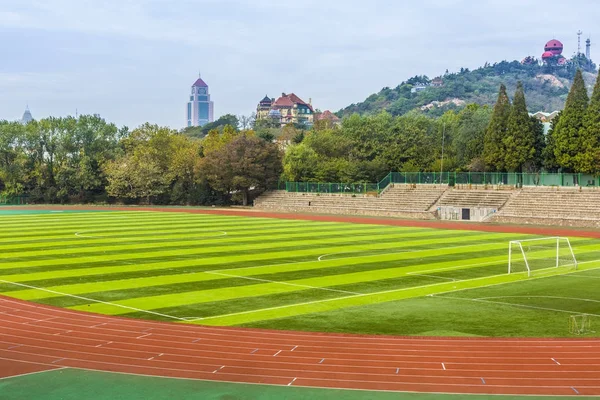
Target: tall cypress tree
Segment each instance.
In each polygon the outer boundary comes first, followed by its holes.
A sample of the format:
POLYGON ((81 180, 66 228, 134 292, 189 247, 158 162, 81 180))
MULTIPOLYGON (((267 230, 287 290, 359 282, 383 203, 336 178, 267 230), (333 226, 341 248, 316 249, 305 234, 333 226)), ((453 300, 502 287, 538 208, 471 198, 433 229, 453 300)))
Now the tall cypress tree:
POLYGON ((561 167, 557 164, 554 148, 555 150, 555 141, 554 136, 558 123, 560 119, 561 113, 558 113, 554 118, 551 123, 551 127, 545 139, 545 147, 542 154, 543 160, 543 165, 546 170, 550 172, 555 172, 561 167))
POLYGON ((600 84, 600 72, 599 74, 594 89, 590 103, 585 113, 583 123, 582 144, 582 148, 577 161, 577 165, 579 172, 596 174, 600 173, 600 84))
POLYGON ((578 154, 583 150, 583 122, 589 100, 588 94, 586 89, 581 70, 577 70, 576 74, 563 111, 562 111, 560 119, 553 132, 554 150, 556 161, 560 167, 568 171, 576 172, 581 163, 577 161, 582 157, 578 154))
POLYGON ((510 110, 510 102, 507 94, 505 85, 501 84, 497 101, 495 105, 491 119, 484 136, 484 145, 483 158, 487 169, 494 171, 503 171, 505 168, 505 152, 503 139, 506 134, 507 123, 510 110))
POLYGON ((523 86, 521 82, 518 82, 512 106, 508 117, 506 133, 502 140, 505 149, 504 158, 504 165, 507 171, 516 172, 522 172, 523 166, 527 163, 533 162, 535 155, 535 141, 532 124, 527 110, 523 86))
POLYGON ((546 138, 544 130, 544 126, 541 121, 536 118, 532 116, 530 119, 531 122, 534 141, 535 154, 532 166, 536 172, 540 170, 544 164, 544 157, 546 150, 546 138))

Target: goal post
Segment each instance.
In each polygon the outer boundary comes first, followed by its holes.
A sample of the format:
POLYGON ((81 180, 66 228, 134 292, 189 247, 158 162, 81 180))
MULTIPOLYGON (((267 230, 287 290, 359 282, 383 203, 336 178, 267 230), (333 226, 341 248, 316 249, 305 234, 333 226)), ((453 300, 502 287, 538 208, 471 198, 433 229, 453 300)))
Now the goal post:
POLYGON ((547 270, 553 268, 564 268, 567 270, 577 269, 577 261, 568 237, 548 237, 542 238, 509 241, 508 268, 508 273, 525 273, 529 276, 540 270, 547 270))

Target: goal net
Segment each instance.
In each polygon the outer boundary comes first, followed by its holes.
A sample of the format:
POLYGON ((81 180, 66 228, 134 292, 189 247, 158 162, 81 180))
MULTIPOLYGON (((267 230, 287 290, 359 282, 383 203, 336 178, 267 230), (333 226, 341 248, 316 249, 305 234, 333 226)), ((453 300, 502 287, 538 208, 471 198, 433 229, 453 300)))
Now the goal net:
POLYGON ((577 261, 569 240, 567 237, 549 237, 544 238, 510 241, 509 246, 509 250, 508 273, 526 273, 529 277, 537 271, 546 270, 553 268, 563 268, 567 270, 577 269, 577 261))
POLYGON ((594 333, 591 330, 591 320, 590 315, 584 314, 580 314, 576 315, 571 315, 569 321, 569 333, 576 335, 580 335, 590 333, 594 333))

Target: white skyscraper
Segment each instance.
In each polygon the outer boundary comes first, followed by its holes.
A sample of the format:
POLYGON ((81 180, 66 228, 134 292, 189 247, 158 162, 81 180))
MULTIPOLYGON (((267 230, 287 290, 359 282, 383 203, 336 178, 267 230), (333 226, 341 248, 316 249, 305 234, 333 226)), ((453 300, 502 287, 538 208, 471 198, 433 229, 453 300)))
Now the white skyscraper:
POLYGON ((196 126, 203 126, 214 121, 214 104, 210 99, 209 88, 207 84, 199 77, 192 86, 189 101, 187 104, 187 127, 196 126))

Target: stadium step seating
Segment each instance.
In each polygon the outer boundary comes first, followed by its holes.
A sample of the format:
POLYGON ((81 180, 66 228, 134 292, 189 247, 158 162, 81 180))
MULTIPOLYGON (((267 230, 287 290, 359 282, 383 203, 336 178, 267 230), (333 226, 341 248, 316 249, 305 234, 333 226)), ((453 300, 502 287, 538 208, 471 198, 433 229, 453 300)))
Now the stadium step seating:
POLYGON ((473 190, 469 189, 465 190, 461 189, 448 189, 435 205, 434 207, 445 206, 452 206, 464 208, 492 208, 498 210, 510 199, 514 192, 506 190, 473 190))
POLYGON ((600 219, 600 192, 596 189, 580 188, 541 188, 525 188, 517 193, 506 205, 497 216, 500 217, 537 218, 573 220, 594 220, 596 221, 600 219))
MULTIPOLYGON (((298 193, 282 191, 271 191, 260 196, 254 202, 255 208, 281 211, 330 212, 351 214, 394 215, 394 213, 427 213, 428 209, 436 202, 446 189, 435 185, 395 185, 390 187, 378 197, 359 194, 334 194, 298 193)), ((424 215, 414 215, 420 217, 424 215)))

